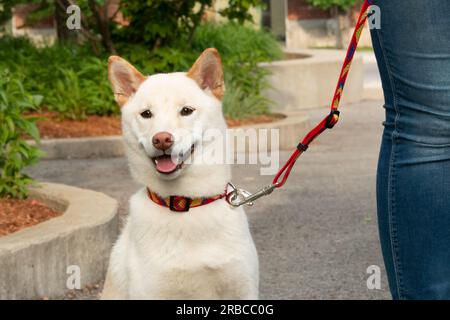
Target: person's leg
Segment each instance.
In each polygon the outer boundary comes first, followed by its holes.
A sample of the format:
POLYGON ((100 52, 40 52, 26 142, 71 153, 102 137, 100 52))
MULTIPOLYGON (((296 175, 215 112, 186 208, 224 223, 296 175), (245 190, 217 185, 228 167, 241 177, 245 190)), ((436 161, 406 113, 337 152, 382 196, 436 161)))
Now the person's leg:
POLYGON ((375 51, 382 79, 385 98, 386 118, 377 176, 377 199, 380 240, 393 299, 450 299, 450 1, 434 0, 411 0, 407 1, 375 0, 374 4, 381 8, 381 29, 371 31, 375 51))

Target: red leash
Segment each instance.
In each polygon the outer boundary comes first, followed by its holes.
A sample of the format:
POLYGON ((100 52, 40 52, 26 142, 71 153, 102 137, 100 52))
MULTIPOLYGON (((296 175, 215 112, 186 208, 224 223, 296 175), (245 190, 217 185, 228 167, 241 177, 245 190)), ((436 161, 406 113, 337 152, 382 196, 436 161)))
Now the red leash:
POLYGON ((227 194, 226 200, 235 207, 245 204, 251 205, 253 201, 265 195, 269 194, 276 188, 282 187, 286 182, 293 167, 299 156, 307 150, 311 142, 315 140, 319 135, 327 129, 332 129, 339 119, 339 113, 338 109, 339 105, 350 68, 361 34, 364 28, 368 13, 367 10, 374 0, 365 0, 362 5, 358 20, 355 27, 339 77, 331 105, 331 112, 309 132, 298 145, 296 149, 292 154, 288 160, 275 176, 271 185, 265 187, 255 194, 251 194, 245 190, 239 189, 230 184, 233 190, 227 194))

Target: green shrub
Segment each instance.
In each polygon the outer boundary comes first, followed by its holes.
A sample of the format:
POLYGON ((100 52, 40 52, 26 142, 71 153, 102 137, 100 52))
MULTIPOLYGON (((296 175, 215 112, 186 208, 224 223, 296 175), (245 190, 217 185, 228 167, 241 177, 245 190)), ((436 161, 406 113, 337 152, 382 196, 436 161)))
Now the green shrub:
POLYGON ((36 118, 26 117, 22 116, 24 111, 36 108, 42 100, 42 96, 31 95, 26 93, 21 82, 16 79, 11 79, 5 72, 0 75, 0 197, 24 198, 27 194, 27 186, 34 181, 30 177, 23 173, 24 168, 37 162, 41 154, 40 150, 26 142, 24 136, 29 136, 38 143, 39 140, 39 132, 35 124, 36 118))
POLYGON ((224 96, 223 103, 224 113, 226 117, 233 119, 242 119, 248 117, 264 114, 270 113, 270 107, 273 102, 265 97, 261 95, 253 94, 249 96, 245 94, 241 88, 230 86, 226 87, 226 93, 224 96))
POLYGON ((157 73, 171 73, 169 72, 188 70, 198 56, 199 53, 192 50, 183 49, 174 47, 175 48, 168 48, 162 47, 155 51, 149 51, 145 46, 139 45, 135 45, 121 44, 119 47, 119 51, 121 56, 129 61, 140 70, 143 74, 150 75, 157 73))
MULTIPOLYGON (((127 27, 113 27, 111 31, 113 43, 116 44, 122 42, 138 44, 143 44, 149 48, 158 49, 162 47, 180 47, 180 43, 191 45, 193 35, 196 33, 198 26, 202 24, 202 19, 206 11, 212 8, 215 0, 157 0, 145 1, 137 0, 121 0, 121 12, 128 21, 127 27)), ((254 21, 250 11, 252 8, 264 6, 264 1, 260 0, 228 0, 226 8, 219 9, 216 13, 229 21, 233 21, 242 25, 246 22, 254 21)))
POLYGON ((282 51, 280 46, 271 34, 262 30, 257 30, 253 28, 232 23, 218 24, 207 23, 200 26, 195 35, 193 42, 193 47, 199 51, 208 47, 214 47, 218 49, 222 56, 225 72, 226 91, 224 99, 224 112, 226 116, 233 118, 243 118, 254 115, 269 113, 273 102, 263 96, 263 90, 268 89, 269 85, 267 78, 269 73, 267 69, 261 68, 257 63, 274 60, 282 58, 282 51))
POLYGON ((107 81, 107 76, 106 67, 96 59, 93 59, 82 66, 81 70, 77 71, 66 68, 58 68, 55 73, 57 76, 54 82, 54 88, 51 89, 47 101, 49 110, 58 112, 62 118, 77 120, 85 119, 87 115, 109 115, 116 114, 118 109, 112 97, 112 92, 107 81), (103 75, 105 80, 97 81, 91 80, 96 72, 103 75))
POLYGON ((194 36, 192 44, 193 49, 199 52, 208 47, 214 47, 218 49, 222 56, 226 59, 230 57, 244 56, 245 57, 252 57, 259 62, 264 61, 270 61, 282 58, 282 51, 280 46, 273 36, 268 32, 261 29, 256 29, 249 26, 245 26, 233 23, 204 23, 198 27, 194 36))
POLYGON ((341 9, 342 10, 347 10, 356 4, 357 4, 363 1, 361 0, 308 0, 309 3, 324 10, 327 10, 333 7, 337 7, 341 9))
POLYGON ((58 111, 63 118, 82 119, 87 115, 110 115, 119 113, 119 109, 115 103, 112 95, 107 75, 107 56, 95 57, 87 47, 71 45, 56 45, 37 48, 26 38, 20 38, 2 37, 0 41, 0 71, 5 70, 15 75, 21 80, 26 91, 39 93, 45 96, 42 106, 51 111, 58 111))
POLYGON ((87 103, 86 95, 84 95, 80 86, 79 76, 78 73, 71 69, 65 69, 61 68, 57 71, 60 75, 55 79, 55 88, 54 93, 49 96, 49 107, 53 110, 58 111, 61 117, 75 120, 80 119, 86 119, 86 109, 87 103))
MULTIPOLYGON (((261 92, 268 87, 267 77, 268 71, 258 66, 259 62, 282 58, 282 52, 278 43, 268 32, 233 23, 216 24, 212 23, 203 23, 197 28, 190 44, 183 40, 170 47, 161 47, 156 50, 151 50, 141 44, 117 43, 116 47, 120 55, 135 65, 145 74, 188 70, 200 53, 208 47, 216 47, 221 54, 225 71, 226 93, 224 100, 224 112, 227 117, 242 118, 270 111, 271 102, 263 97, 261 92)), ((6 70, 18 76, 27 92, 39 93, 45 96, 42 106, 51 111, 57 111, 63 118, 82 119, 89 115, 113 115, 119 113, 119 109, 114 101, 107 75, 107 53, 95 57, 87 46, 56 45, 39 48, 35 47, 25 38, 0 37, 0 70, 6 70)))

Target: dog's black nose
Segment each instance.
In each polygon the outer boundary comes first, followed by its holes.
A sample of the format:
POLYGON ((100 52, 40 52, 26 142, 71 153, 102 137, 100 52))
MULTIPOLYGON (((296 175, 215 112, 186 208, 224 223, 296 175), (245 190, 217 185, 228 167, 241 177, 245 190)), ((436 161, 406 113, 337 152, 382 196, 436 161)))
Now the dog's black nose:
POLYGON ((164 151, 170 148, 173 144, 173 135, 167 132, 159 132, 154 135, 152 139, 152 143, 155 148, 164 151))

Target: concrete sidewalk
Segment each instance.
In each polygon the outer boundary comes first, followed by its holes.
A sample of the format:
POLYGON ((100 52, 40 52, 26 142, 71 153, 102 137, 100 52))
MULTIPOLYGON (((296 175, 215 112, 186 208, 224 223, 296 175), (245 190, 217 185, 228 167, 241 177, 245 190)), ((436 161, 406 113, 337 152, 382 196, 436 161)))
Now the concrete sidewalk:
MULTIPOLYGON (((382 128, 383 110, 380 100, 345 106, 341 110, 341 121, 334 129, 322 135, 299 160, 286 186, 271 195, 258 201, 254 207, 247 209, 251 228, 259 254, 261 278, 261 299, 390 299, 380 251, 376 222, 375 191, 375 173, 382 128), (366 268, 371 265, 379 265, 382 270, 381 290, 368 290, 366 284, 366 268)), ((122 216, 126 215, 128 198, 138 187, 129 176, 126 159, 122 158, 95 160, 54 160, 44 161, 30 170, 31 175, 40 180, 63 183, 104 192, 120 201, 122 216)), ((233 183, 253 191, 270 182, 271 176, 259 176, 259 166, 234 166, 233 171, 234 176, 233 183)), ((312 125, 328 113, 327 109, 309 111, 312 125)), ((290 153, 282 152, 280 164, 288 157, 290 153)))
POLYGON ((364 65, 364 76, 363 80, 364 94, 364 98, 370 100, 378 100, 383 99, 383 93, 381 79, 378 68, 375 55, 373 51, 362 51, 357 54, 362 56, 364 65))

